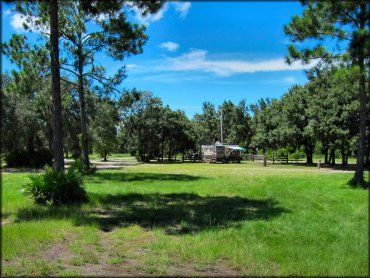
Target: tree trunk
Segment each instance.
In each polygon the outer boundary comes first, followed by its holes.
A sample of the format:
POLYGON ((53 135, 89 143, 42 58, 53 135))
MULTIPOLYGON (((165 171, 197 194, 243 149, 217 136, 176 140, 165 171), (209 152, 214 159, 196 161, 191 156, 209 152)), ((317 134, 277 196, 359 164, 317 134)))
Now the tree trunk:
POLYGON ((328 147, 323 147, 323 153, 325 157, 325 164, 329 163, 328 162, 328 147))
POLYGON ((362 62, 360 58, 360 67, 359 90, 359 101, 360 105, 359 112, 359 137, 357 157, 356 166, 354 177, 354 182, 357 184, 362 184, 364 180, 363 178, 364 168, 364 160, 366 149, 365 151, 366 137, 366 98, 365 85, 364 64, 364 60, 362 57, 362 62))
POLYGON ((48 149, 51 151, 53 148, 53 131, 52 127, 49 122, 47 125, 46 135, 47 133, 48 149))
POLYGON ((332 148, 330 152, 331 160, 330 158, 331 162, 331 165, 335 166, 334 165, 336 164, 335 159, 335 148, 332 148))
POLYGON ((312 164, 313 162, 313 147, 310 145, 305 145, 305 152, 306 156, 307 164, 312 164))
POLYGON ((169 145, 168 158, 168 162, 170 162, 171 158, 171 140, 169 140, 169 145))
MULTIPOLYGON (((359 137, 357 157, 356 166, 354 177, 354 182, 358 185, 363 184, 366 188, 363 176, 364 176, 364 161, 366 150, 366 120, 367 122, 366 113, 366 92, 365 87, 366 83, 365 74, 365 64, 364 51, 366 42, 365 39, 359 47, 359 51, 357 63, 360 69, 359 86, 359 137)), ((360 29, 365 29, 365 26, 367 18, 365 15, 367 14, 367 3, 360 3, 360 11, 361 15, 360 22, 360 29)))
POLYGON ((63 143, 62 116, 61 98, 60 81, 59 49, 58 43, 59 39, 58 0, 51 0, 50 3, 49 15, 50 17, 50 50, 51 62, 52 96, 53 107, 52 112, 53 143, 53 166, 56 171, 64 171, 63 143))
POLYGON ((32 133, 28 135, 27 142, 27 149, 28 153, 32 153, 31 154, 35 152, 34 141, 34 132, 30 132, 32 133))
POLYGON ((104 148, 103 155, 104 157, 103 161, 106 162, 107 160, 107 152, 104 148))
POLYGON ((346 162, 346 154, 344 146, 342 146, 341 149, 342 165, 342 166, 346 166, 347 165, 346 162))
MULTIPOLYGON (((366 161, 366 167, 370 168, 370 119, 368 114, 365 116, 368 118, 367 125, 367 129, 368 133, 366 150, 367 154, 366 161)), ((368 68, 367 66, 369 73, 368 71, 367 80, 368 78, 367 82, 368 86, 367 93, 367 98, 369 98, 370 96, 370 59, 368 59, 368 68)), ((367 113, 369 113, 369 107, 368 105, 367 113)), ((369 174, 369 178, 370 180, 370 176, 369 174)), ((365 93, 366 95, 366 92, 365 93)))
POLYGON ((164 142, 163 137, 162 135, 161 149, 161 160, 163 164, 164 158, 164 142))
POLYGON ((87 167, 90 167, 89 156, 89 150, 88 133, 87 124, 86 105, 84 91, 83 72, 84 60, 82 50, 82 44, 81 33, 79 33, 78 36, 78 87, 80 107, 81 136, 82 135, 81 139, 82 159, 83 164, 87 167))

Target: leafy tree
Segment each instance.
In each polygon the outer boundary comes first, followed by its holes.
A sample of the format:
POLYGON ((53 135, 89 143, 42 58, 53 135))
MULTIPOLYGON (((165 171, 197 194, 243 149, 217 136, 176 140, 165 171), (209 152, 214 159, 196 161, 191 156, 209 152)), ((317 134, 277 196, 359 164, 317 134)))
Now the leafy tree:
POLYGON ((331 62, 336 60, 343 61, 349 61, 352 66, 358 68, 359 74, 358 82, 359 86, 358 90, 359 110, 359 137, 356 168, 354 179, 355 184, 365 184, 363 178, 366 135, 366 126, 367 122, 366 109, 367 98, 365 89, 366 85, 366 74, 369 66, 370 44, 369 35, 370 13, 369 2, 364 0, 354 1, 328 1, 306 0, 301 1, 305 8, 303 12, 302 16, 294 16, 289 24, 284 27, 285 33, 291 36, 293 42, 299 42, 309 39, 315 39, 318 43, 313 47, 306 47, 299 50, 294 44, 289 45, 289 51, 288 62, 299 59, 307 62, 312 59, 320 59, 324 62, 331 62), (324 39, 329 40, 339 47, 331 52, 321 44, 324 39))
POLYGON ((61 69, 67 73, 71 73, 77 80, 77 84, 79 96, 80 104, 82 156, 82 160, 86 166, 90 165, 88 156, 89 150, 88 129, 85 98, 85 93, 86 81, 94 82, 101 86, 101 90, 107 93, 114 91, 121 92, 114 87, 120 84, 125 76, 125 71, 124 67, 120 68, 115 75, 107 78, 104 67, 98 64, 95 57, 98 52, 104 51, 110 56, 117 60, 121 60, 126 56, 142 53, 142 47, 148 37, 144 34, 145 26, 139 26, 128 22, 123 9, 108 12, 106 7, 100 11, 96 10, 93 14, 84 8, 85 1, 75 1, 66 3, 61 10, 62 20, 61 35, 66 56, 62 65, 61 69), (95 27, 92 32, 87 26, 89 24, 94 24, 95 27))
POLYGON ((252 135, 251 145, 261 149, 265 155, 267 148, 275 149, 282 145, 281 138, 280 130, 279 128, 282 121, 281 111, 282 109, 282 104, 280 100, 274 99, 260 99, 257 103, 250 106, 253 116, 251 123, 252 135))
POLYGON ((162 120, 161 119, 162 126, 160 127, 161 131, 161 146, 162 162, 165 149, 163 147, 165 144, 169 162, 172 156, 178 153, 184 154, 184 152, 195 149, 195 140, 194 136, 192 132, 192 127, 189 120, 186 116, 184 112, 178 110, 173 112, 168 106, 164 108, 163 107, 162 120))
POLYGON ((103 99, 98 102, 97 105, 96 113, 91 125, 94 149, 96 150, 105 161, 107 161, 107 156, 110 152, 116 148, 117 142, 117 131, 116 126, 118 125, 119 119, 118 111, 116 107, 114 102, 108 99, 103 99))
POLYGON ((281 138, 285 145, 297 147, 303 145, 306 155, 308 164, 313 164, 313 155, 315 144, 315 135, 309 123, 309 118, 307 113, 308 105, 308 93, 306 87, 294 86, 281 98, 282 105, 282 118, 279 126, 281 138))
MULTIPOLYGON (((222 143, 236 143, 232 141, 235 139, 234 138, 231 134, 232 133, 234 128, 235 128, 235 113, 234 115, 235 108, 235 104, 230 101, 224 101, 222 105, 218 108, 218 113, 221 118, 221 109, 222 111, 222 137, 224 142, 222 143)), ((221 121, 220 124, 221 126, 221 121)))
POLYGON ((325 163, 330 163, 335 164, 335 155, 336 149, 340 150, 342 157, 342 164, 345 165, 348 163, 348 157, 351 153, 351 142, 357 138, 358 131, 356 127, 357 119, 358 102, 356 96, 357 84, 353 85, 353 81, 357 78, 346 69, 336 69, 334 68, 329 71, 325 71, 312 77, 307 86, 308 90, 308 105, 307 114, 310 120, 310 125, 315 135, 322 145, 323 154, 325 155, 325 163), (328 159, 329 151, 331 157, 328 159))
POLYGON ((262 98, 258 100, 256 104, 252 104, 250 105, 250 109, 252 113, 251 127, 252 135, 251 146, 256 147, 261 147, 264 149, 266 149, 268 145, 267 131, 266 120, 267 113, 265 111, 270 101, 269 99, 264 99, 262 98))
MULTIPOLYGON (((27 19, 29 24, 31 22, 36 26, 45 25, 46 20, 49 20, 49 40, 48 45, 50 50, 51 74, 52 100, 52 117, 53 141, 53 158, 54 156, 53 164, 56 171, 64 171, 63 142, 62 115, 60 80, 59 53, 59 27, 58 8, 59 10, 58 0, 52 0, 48 2, 44 1, 30 0, 32 1, 6 1, 8 2, 16 2, 16 10, 21 13, 29 16, 27 19), (39 13, 34 13, 36 9, 39 13)), ((23 25, 27 28, 27 24, 23 25)))
POLYGON ((162 103, 160 99, 155 97, 149 92, 139 92, 134 90, 122 98, 120 103, 122 124, 121 128, 127 130, 126 134, 131 137, 131 142, 135 144, 137 159, 140 161, 148 161, 153 158, 158 156, 160 152, 160 132, 162 107, 162 103))
POLYGON ((248 113, 248 109, 245 100, 241 100, 238 105, 234 105, 231 101, 225 101, 221 106, 219 110, 222 109, 223 111, 223 130, 225 142, 231 144, 237 144, 245 146, 249 146, 251 138, 250 124, 250 116, 248 113))
POLYGON ((11 76, 5 75, 5 81, 2 85, 2 97, 1 108, 2 112, 1 137, 2 151, 5 155, 8 166, 43 166, 48 163, 52 163, 49 155, 51 146, 50 129, 45 128, 45 123, 42 112, 48 109, 50 101, 46 102, 42 101, 43 97, 50 92, 45 88, 49 87, 48 82, 44 79, 38 79, 34 76, 21 74, 14 72, 11 76), (49 150, 44 146, 47 146, 49 141, 49 150), (43 154, 46 157, 42 158, 43 154))
MULTIPOLYGON (((99 52, 104 51, 114 59, 121 60, 126 56, 141 53, 143 45, 147 39, 147 35, 144 34, 145 27, 134 24, 130 24, 127 19, 125 5, 131 6, 135 6, 141 9, 143 13, 156 12, 162 5, 164 1, 157 1, 151 2, 145 1, 127 2, 129 1, 111 0, 100 3, 97 1, 82 0, 78 1, 65 2, 63 6, 59 7, 59 19, 58 23, 60 38, 62 40, 63 46, 61 53, 63 57, 60 68, 67 74, 71 74, 77 81, 70 83, 77 87, 79 93, 81 130, 82 158, 83 163, 88 167, 89 165, 89 148, 88 125, 86 109, 85 92, 86 82, 96 82, 102 86, 101 89, 106 92, 110 93, 114 90, 119 92, 114 86, 120 84, 125 75, 124 67, 118 70, 117 74, 112 77, 106 77, 105 69, 96 62, 95 54, 99 52), (86 25, 93 24, 95 28, 91 31, 86 25)), ((41 17, 45 11, 45 5, 41 2, 32 2, 17 5, 18 10, 29 16, 27 23, 31 23, 37 27, 48 38, 48 34, 43 31, 47 25, 53 23, 46 17, 41 17), (38 20, 33 20, 35 15, 37 15, 38 20)))
POLYGON ((220 133, 220 116, 217 112, 214 105, 209 102, 204 102, 202 108, 202 114, 194 114, 194 121, 196 124, 199 135, 198 145, 206 145, 213 144, 221 138, 220 133))
POLYGON ((168 106, 164 107, 160 99, 155 97, 150 92, 140 92, 133 90, 124 96, 121 100, 121 126, 120 133, 126 144, 132 144, 125 149, 131 149, 134 144, 136 151, 138 160, 143 161, 148 161, 155 158, 163 161, 165 155, 167 155, 169 161, 179 153, 183 153, 189 150, 195 150, 195 132, 191 122, 182 111, 172 111, 168 106))

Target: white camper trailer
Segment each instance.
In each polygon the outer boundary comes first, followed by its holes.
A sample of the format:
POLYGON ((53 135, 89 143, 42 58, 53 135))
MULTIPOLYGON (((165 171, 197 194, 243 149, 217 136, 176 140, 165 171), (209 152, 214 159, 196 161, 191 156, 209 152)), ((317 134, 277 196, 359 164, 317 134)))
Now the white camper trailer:
POLYGON ((202 160, 206 162, 215 162, 213 163, 219 162, 226 163, 231 162, 235 162, 240 163, 241 159, 242 161, 241 155, 242 151, 246 150, 238 145, 225 145, 219 142, 216 142, 215 145, 202 145, 202 160))

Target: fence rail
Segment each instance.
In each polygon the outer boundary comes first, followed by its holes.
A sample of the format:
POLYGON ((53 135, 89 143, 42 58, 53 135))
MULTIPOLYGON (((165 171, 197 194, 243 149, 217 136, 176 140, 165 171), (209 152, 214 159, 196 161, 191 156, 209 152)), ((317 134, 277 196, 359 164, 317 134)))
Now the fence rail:
POLYGON ((288 164, 289 162, 292 163, 301 163, 305 161, 305 159, 303 158, 289 158, 289 155, 283 156, 276 156, 272 155, 272 156, 263 155, 245 154, 242 157, 243 160, 256 161, 263 162, 266 156, 266 162, 272 162, 272 164, 277 163, 284 163, 288 164))
POLYGON ((183 162, 187 161, 191 161, 195 162, 198 161, 202 161, 202 155, 198 154, 194 154, 196 155, 186 155, 182 156, 182 160, 183 162))

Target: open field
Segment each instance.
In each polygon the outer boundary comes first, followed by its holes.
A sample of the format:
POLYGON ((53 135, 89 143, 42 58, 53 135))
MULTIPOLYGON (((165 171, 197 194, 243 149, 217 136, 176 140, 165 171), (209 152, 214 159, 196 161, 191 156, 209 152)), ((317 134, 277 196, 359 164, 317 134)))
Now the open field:
POLYGON ((352 173, 292 165, 270 165, 266 168, 260 163, 247 163, 237 164, 143 164, 124 168, 120 170, 100 170, 93 176, 84 177, 90 199, 89 203, 81 207, 65 207, 53 208, 34 205, 29 198, 21 194, 21 187, 28 179, 28 173, 8 173, 2 175, 2 268, 3 275, 163 275, 214 275, 338 275, 355 276, 368 274, 368 191, 347 188, 346 182, 352 177, 352 173))

